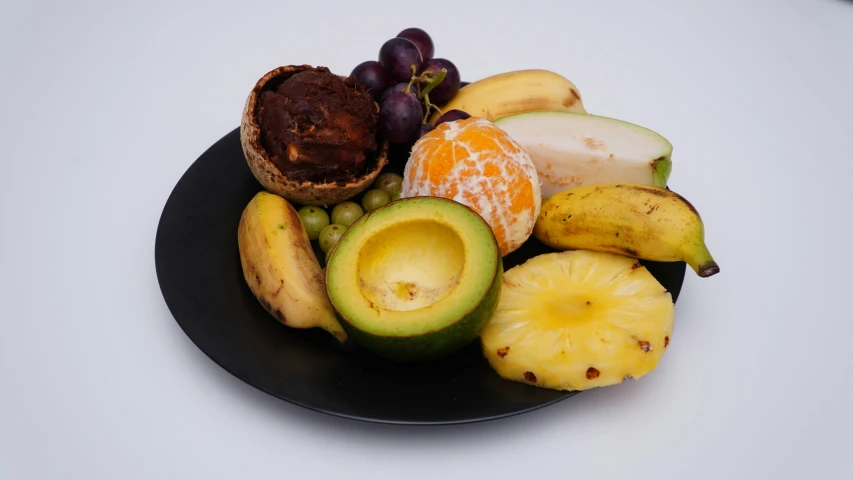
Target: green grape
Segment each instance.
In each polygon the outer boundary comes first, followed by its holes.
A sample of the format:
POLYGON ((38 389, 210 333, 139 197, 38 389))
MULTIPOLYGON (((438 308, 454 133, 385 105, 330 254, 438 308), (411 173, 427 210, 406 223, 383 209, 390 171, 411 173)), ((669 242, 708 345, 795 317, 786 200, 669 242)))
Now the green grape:
POLYGON ((385 205, 390 203, 390 195, 385 191, 373 189, 366 192, 362 200, 362 205, 365 211, 372 211, 385 205))
POLYGON ((376 189, 381 190, 389 194, 390 197, 393 197, 395 193, 399 193, 401 190, 403 179, 401 176, 395 173, 387 172, 379 175, 376 180, 375 185, 376 189))
POLYGON ((322 230, 330 224, 330 218, 326 211, 319 207, 313 206, 303 206, 298 212, 310 240, 317 240, 322 230))
POLYGON ((319 235, 319 246, 324 253, 328 253, 336 244, 347 230, 347 226, 336 224, 331 224, 322 229, 319 235))
POLYGON ((361 206, 354 202, 348 201, 339 204, 334 207, 331 214, 331 223, 343 225, 349 227, 364 214, 364 212, 361 206))
POLYGON ((401 191, 398 191, 393 194, 390 197, 391 202, 398 200, 401 198, 401 191))

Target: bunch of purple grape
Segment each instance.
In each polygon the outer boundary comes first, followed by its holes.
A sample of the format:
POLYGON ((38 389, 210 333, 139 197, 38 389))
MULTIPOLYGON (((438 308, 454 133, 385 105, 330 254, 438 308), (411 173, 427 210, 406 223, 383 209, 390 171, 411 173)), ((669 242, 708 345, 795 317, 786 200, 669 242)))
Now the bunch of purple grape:
POLYGON ((436 121, 436 125, 430 125, 427 121, 432 112, 452 99, 460 89, 461 80, 458 69, 450 60, 434 57, 434 45, 432 39, 424 30, 417 28, 408 28, 383 44, 379 52, 378 61, 366 61, 356 66, 351 75, 368 90, 380 106, 378 132, 392 143, 404 144, 413 142, 442 122, 468 118, 467 113, 456 110, 446 112, 436 121))

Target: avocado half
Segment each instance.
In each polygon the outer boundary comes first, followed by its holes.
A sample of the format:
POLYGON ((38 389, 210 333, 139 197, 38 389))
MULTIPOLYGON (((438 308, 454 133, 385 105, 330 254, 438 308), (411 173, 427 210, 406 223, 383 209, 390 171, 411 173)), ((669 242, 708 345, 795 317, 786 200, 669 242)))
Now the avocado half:
POLYGON ((495 312, 501 292, 503 265, 497 241, 487 223, 475 212, 463 204, 448 199, 433 197, 412 197, 393 202, 363 216, 349 228, 331 252, 326 269, 326 288, 328 296, 344 328, 356 343, 380 356, 397 361, 431 360, 448 355, 476 339, 495 312))

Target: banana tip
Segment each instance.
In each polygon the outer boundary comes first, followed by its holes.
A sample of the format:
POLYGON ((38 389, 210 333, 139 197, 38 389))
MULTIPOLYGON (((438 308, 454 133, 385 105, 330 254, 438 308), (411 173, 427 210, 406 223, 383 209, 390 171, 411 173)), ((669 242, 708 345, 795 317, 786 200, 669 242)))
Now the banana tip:
POLYGON ((697 272, 700 277, 705 278, 712 276, 720 272, 720 268, 717 263, 713 261, 705 264, 700 265, 697 272))

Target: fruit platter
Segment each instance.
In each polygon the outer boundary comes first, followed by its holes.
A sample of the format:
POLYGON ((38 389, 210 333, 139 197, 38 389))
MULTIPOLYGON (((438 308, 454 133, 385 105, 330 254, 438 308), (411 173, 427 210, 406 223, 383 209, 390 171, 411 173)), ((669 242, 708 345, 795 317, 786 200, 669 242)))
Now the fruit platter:
POLYGON ((605 388, 641 379, 655 370, 674 341, 675 306, 685 274, 708 278, 721 270, 705 243, 705 226, 696 208, 671 185, 673 144, 655 130, 585 109, 580 88, 562 74, 546 69, 514 70, 466 83, 453 61, 436 56, 433 40, 422 28, 407 28, 380 46, 376 59, 361 62, 344 74, 311 63, 274 66, 248 88, 239 126, 211 147, 184 173, 165 205, 157 231, 154 260, 163 297, 178 324, 199 349, 236 378, 289 403, 333 415, 383 423, 442 424, 489 420, 534 410, 593 388, 605 388))

